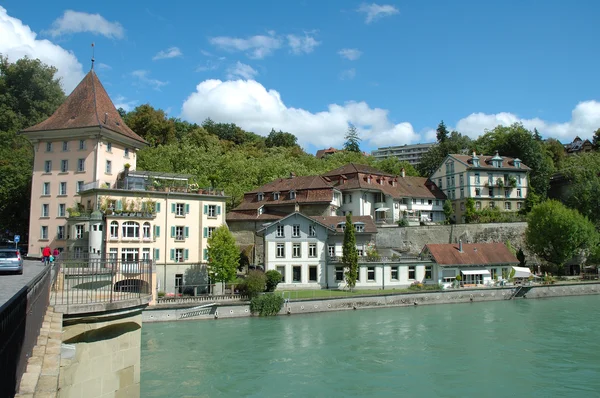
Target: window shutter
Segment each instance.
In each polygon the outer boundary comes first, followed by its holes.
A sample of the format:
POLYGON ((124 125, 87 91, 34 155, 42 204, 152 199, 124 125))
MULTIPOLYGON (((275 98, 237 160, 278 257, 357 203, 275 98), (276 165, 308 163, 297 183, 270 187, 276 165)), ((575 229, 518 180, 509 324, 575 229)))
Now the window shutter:
POLYGON ((184 259, 187 260, 189 259, 189 251, 190 250, 186 249, 184 251, 184 259))
POLYGON ((116 210, 121 211, 122 211, 123 207, 122 200, 121 201, 120 199, 116 201, 116 210))
POLYGON ((160 212, 161 208, 161 203, 159 202, 157 202, 155 206, 155 210, 156 212, 160 212))
POLYGON ((158 237, 160 236, 160 226, 155 226, 156 229, 155 236, 158 237))
POLYGON ((208 214, 208 205, 204 205, 204 214, 208 214))
POLYGON ((173 260, 174 260, 175 256, 175 249, 170 249, 170 259, 173 260))
POLYGON ((185 210, 186 214, 189 214, 190 210, 190 208, 189 204, 186 204, 185 206, 185 210))
POLYGON ((175 226, 172 226, 171 229, 171 238, 174 238, 175 236, 175 226))
POLYGON ((171 213, 175 213, 176 211, 176 205, 177 204, 173 203, 171 205, 171 213))
POLYGON ((160 249, 154 249, 154 259, 155 261, 159 260, 160 249))
POLYGON ((203 237, 206 238, 208 237, 208 229, 209 228, 205 227, 203 229, 203 237))
POLYGON ((203 254, 204 260, 208 260, 208 249, 204 249, 203 252, 203 254))
POLYGON ((186 226, 185 229, 185 237, 188 238, 189 238, 189 227, 186 226))
POLYGON ((221 213, 221 206, 217 206, 217 215, 220 215, 221 213))

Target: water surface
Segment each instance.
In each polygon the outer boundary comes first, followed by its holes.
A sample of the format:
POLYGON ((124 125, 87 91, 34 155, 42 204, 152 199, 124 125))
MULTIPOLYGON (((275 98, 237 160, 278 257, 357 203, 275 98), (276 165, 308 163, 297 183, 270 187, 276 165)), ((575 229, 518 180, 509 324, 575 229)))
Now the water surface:
POLYGON ((600 295, 567 298, 507 301, 351 311, 269 318, 250 318, 144 324, 142 332, 142 397, 396 397, 591 397, 600 395, 600 319, 598 312, 600 295))

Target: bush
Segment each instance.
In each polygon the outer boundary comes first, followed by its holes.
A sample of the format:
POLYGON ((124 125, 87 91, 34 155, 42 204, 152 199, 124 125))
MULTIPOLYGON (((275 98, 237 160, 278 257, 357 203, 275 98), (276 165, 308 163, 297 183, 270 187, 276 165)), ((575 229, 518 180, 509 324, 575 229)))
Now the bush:
POLYGON ((165 297, 165 293, 164 291, 160 291, 157 293, 157 297, 160 298, 161 298, 165 297))
POLYGON ((276 270, 270 270, 265 273, 266 279, 266 291, 268 292, 272 292, 276 289, 278 284, 282 281, 282 276, 280 272, 276 270))
POLYGON ((403 218, 401 219, 400 219, 397 223, 399 227, 407 227, 409 224, 407 219, 403 218))
POLYGON ((257 313, 261 316, 273 316, 277 315, 283 306, 284 300, 282 296, 274 294, 264 294, 257 296, 253 297, 250 304, 250 310, 253 315, 257 313))
POLYGON ((261 293, 265 291, 266 285, 266 277, 265 273, 258 271, 250 271, 247 276, 239 286, 240 293, 245 294, 252 298, 261 293))

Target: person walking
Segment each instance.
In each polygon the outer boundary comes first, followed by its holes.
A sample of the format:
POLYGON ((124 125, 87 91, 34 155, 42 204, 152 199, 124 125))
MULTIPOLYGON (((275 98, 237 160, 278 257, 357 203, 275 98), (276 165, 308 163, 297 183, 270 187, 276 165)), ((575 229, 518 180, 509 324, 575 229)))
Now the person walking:
POLYGON ((53 251, 52 255, 53 255, 55 261, 58 260, 58 257, 60 253, 58 249, 56 247, 53 251))
POLYGON ((47 265, 49 264, 51 254, 52 254, 51 250, 49 246, 47 246, 43 249, 42 253, 44 264, 47 265))

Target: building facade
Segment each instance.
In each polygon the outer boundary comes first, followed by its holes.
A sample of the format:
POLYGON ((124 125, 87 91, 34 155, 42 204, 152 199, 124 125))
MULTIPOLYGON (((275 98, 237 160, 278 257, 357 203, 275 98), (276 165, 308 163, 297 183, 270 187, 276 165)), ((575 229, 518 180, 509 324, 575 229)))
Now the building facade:
POLYGON ((570 143, 564 145, 566 155, 571 155, 583 153, 588 153, 593 151, 594 147, 591 141, 587 139, 583 140, 577 135, 574 140, 570 143))
POLYGON ((500 156, 497 152, 495 156, 485 156, 474 153, 470 156, 453 154, 448 155, 435 173, 431 176, 431 180, 438 186, 452 202, 455 222, 464 222, 464 216, 466 208, 466 201, 469 197, 475 200, 475 209, 480 210, 488 208, 497 208, 503 211, 518 211, 523 207, 528 191, 528 174, 530 169, 518 159, 500 156))
POLYGON ((372 156, 378 160, 382 160, 391 157, 395 157, 401 161, 405 161, 414 166, 420 163, 422 156, 430 150, 436 143, 427 143, 419 144, 396 146, 383 147, 372 151, 372 156))

